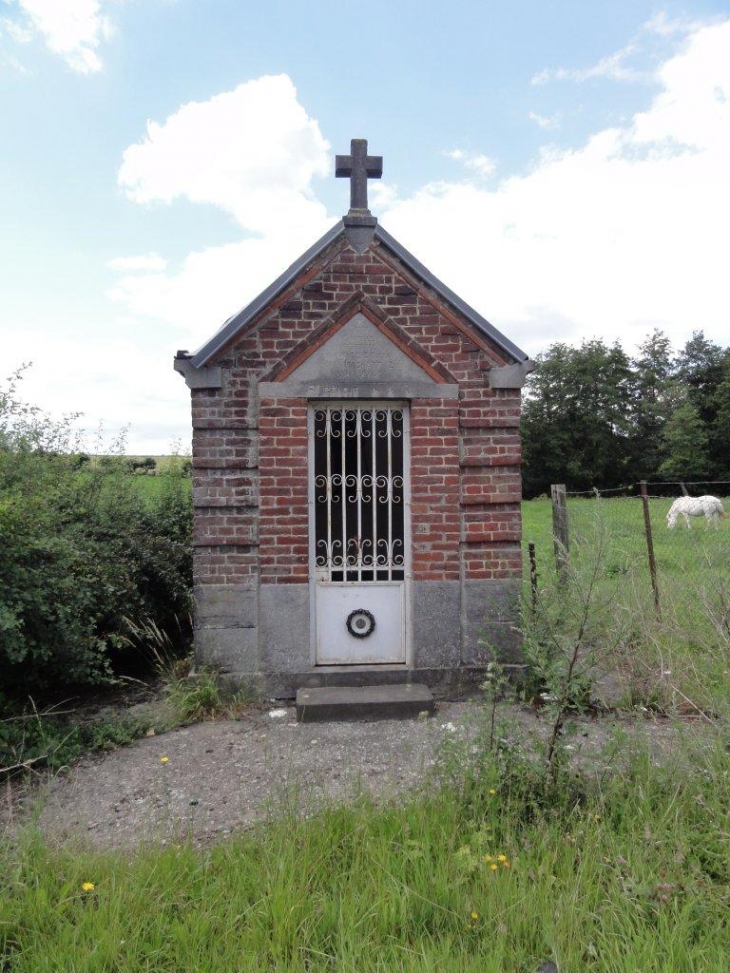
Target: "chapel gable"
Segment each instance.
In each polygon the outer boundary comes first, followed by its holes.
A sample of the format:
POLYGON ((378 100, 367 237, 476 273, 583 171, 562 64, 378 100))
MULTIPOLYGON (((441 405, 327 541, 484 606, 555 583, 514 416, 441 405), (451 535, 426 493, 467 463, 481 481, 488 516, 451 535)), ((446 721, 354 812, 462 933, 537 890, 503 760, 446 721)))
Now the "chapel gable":
POLYGON ((367 207, 367 181, 382 174, 382 159, 368 155, 365 140, 353 140, 350 155, 336 157, 336 173, 351 180, 349 213, 250 304, 235 315, 195 354, 179 353, 174 364, 192 389, 195 526, 196 648, 199 657, 273 693, 291 695, 298 688, 342 681, 344 666, 362 681, 414 681, 445 687, 477 681, 496 650, 507 663, 518 656, 514 622, 521 582, 520 388, 532 365, 523 351, 447 287, 380 226, 367 207))

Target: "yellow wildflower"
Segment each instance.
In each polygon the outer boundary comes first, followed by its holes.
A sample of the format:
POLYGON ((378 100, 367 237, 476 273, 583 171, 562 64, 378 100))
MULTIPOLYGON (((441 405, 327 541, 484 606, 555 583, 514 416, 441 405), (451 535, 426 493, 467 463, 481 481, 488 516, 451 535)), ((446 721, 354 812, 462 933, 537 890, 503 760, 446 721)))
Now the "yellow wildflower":
POLYGON ((497 863, 493 862, 490 866, 490 870, 494 871, 498 870, 499 867, 497 863))
POLYGON ((95 884, 87 881, 82 883, 81 887, 82 891, 87 892, 93 891, 95 888, 95 884))
POLYGON ((492 788, 490 788, 488 793, 493 796, 497 793, 496 789, 492 788))
POLYGON ((479 913, 475 911, 471 911, 471 919, 476 922, 479 918, 479 913))
POLYGON ((493 861, 493 857, 490 855, 488 854, 484 856, 484 861, 488 863, 492 862, 493 861))
POLYGON ((507 856, 503 854, 501 854, 497 856, 497 860, 501 863, 503 863, 507 861, 507 856))
POLYGON ((158 759, 161 764, 165 764, 169 761, 169 757, 167 756, 162 756, 158 759))

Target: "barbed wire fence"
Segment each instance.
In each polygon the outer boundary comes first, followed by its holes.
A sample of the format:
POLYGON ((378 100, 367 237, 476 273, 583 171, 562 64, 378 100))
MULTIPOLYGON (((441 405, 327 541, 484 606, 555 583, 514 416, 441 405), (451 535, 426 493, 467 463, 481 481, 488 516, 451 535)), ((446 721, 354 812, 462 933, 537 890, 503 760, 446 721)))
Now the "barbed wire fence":
POLYGON ((730 592, 730 481, 675 480, 633 483, 617 488, 567 492, 564 485, 556 484, 551 488, 554 559, 558 581, 566 582, 571 570, 577 570, 594 552, 598 530, 607 538, 603 571, 610 576, 623 575, 640 596, 651 597, 656 615, 661 618, 662 606, 704 597, 708 585, 730 592), (710 497, 716 502, 698 501, 700 497, 710 497))

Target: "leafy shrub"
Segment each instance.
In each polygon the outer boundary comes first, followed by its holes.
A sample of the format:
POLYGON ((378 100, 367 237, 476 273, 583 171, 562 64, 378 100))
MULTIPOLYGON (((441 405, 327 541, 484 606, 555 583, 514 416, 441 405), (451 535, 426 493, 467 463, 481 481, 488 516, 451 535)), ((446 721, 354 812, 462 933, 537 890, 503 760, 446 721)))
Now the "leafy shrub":
POLYGON ((127 620, 153 620, 160 629, 180 636, 180 620, 190 617, 192 562, 191 544, 192 510, 189 483, 182 475, 166 477, 163 488, 152 498, 141 493, 117 456, 106 462, 79 462, 81 454, 73 437, 71 417, 57 422, 19 401, 16 392, 19 373, 0 392, 0 672, 8 692, 22 688, 25 693, 102 682, 110 678, 113 661, 129 642, 127 620))

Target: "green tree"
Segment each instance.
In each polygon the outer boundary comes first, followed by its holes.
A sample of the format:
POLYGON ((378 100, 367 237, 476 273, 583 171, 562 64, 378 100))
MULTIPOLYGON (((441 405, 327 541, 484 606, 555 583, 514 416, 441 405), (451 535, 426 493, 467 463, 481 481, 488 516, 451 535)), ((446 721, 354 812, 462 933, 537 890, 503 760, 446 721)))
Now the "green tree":
POLYGON ((672 409, 671 392, 675 367, 670 340, 661 330, 655 329, 639 346, 637 357, 631 363, 635 375, 634 386, 632 449, 632 479, 648 478, 655 475, 662 461, 663 431, 672 409))
POLYGON ((724 451, 725 434, 718 421, 718 415, 721 406, 722 388, 726 375, 726 361, 728 352, 719 345, 707 339, 701 330, 695 332, 678 355, 676 378, 686 387, 688 400, 695 408, 707 436, 707 463, 704 474, 710 477, 720 477, 722 469, 727 467, 727 457, 724 451))
POLYGON ((584 341, 578 349, 558 342, 537 358, 538 368, 528 381, 523 417, 524 480, 526 496, 535 495, 548 489, 551 482, 566 482, 574 489, 586 489, 594 485, 612 486, 624 481, 630 460, 631 405, 635 395, 633 378, 628 357, 618 343, 610 347, 600 340, 584 341))
POLYGON ((664 476, 688 479, 706 476, 709 468, 708 435, 698 408, 691 400, 687 392, 678 388, 678 402, 666 424, 663 434, 663 451, 666 457, 657 471, 664 476))
POLYGON ((714 402, 716 407, 715 417, 710 427, 709 434, 710 443, 709 447, 713 465, 713 476, 722 479, 730 479, 730 349, 726 349, 723 355, 722 367, 723 365, 722 377, 716 389, 714 402))

